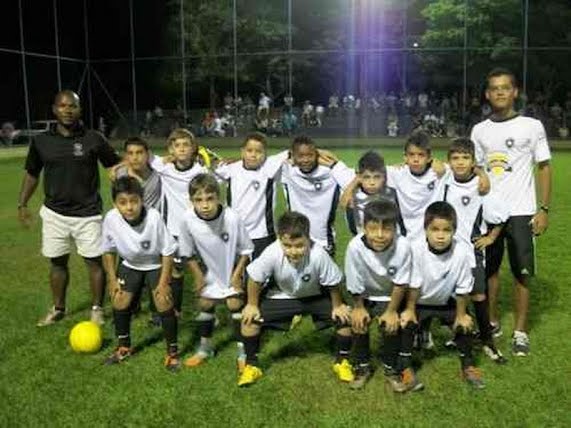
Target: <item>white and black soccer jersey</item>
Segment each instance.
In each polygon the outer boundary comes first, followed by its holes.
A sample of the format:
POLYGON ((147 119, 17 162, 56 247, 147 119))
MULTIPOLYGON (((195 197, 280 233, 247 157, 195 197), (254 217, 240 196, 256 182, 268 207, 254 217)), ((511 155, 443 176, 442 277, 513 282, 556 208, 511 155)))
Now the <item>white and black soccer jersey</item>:
POLYGON ((322 294, 323 287, 330 287, 339 285, 343 278, 342 272, 325 250, 319 245, 312 244, 309 252, 301 263, 296 266, 291 264, 285 255, 280 242, 276 241, 265 249, 258 258, 248 265, 247 270, 249 277, 254 281, 265 285, 270 278, 274 278, 275 287, 269 288, 265 298, 274 299, 295 299, 316 296, 322 294))
POLYGON ((182 219, 179 238, 179 256, 184 257, 199 256, 206 268, 205 279, 205 286, 200 294, 204 297, 214 299, 222 299, 236 294, 230 283, 232 274, 238 257, 250 255, 253 251, 254 246, 239 215, 232 208, 221 207, 219 214, 214 219, 206 220, 198 217, 193 208, 188 208, 182 219))
POLYGON ((334 226, 335 214, 339 199, 341 189, 345 189, 355 176, 355 172, 342 162, 338 162, 331 168, 319 165, 310 173, 304 173, 297 167, 285 163, 282 170, 282 180, 289 209, 304 214, 310 221, 310 238, 325 248, 333 248, 335 239, 334 226))
POLYGON ((475 145, 476 151, 476 158, 479 165, 484 165, 489 174, 493 192, 497 193, 500 199, 510 206, 510 216, 533 215, 536 211, 536 192, 534 180, 534 164, 549 160, 551 156, 544 128, 540 121, 527 117, 517 116, 503 121, 495 121, 488 119, 475 125, 471 134, 471 138, 475 145))
MULTIPOLYGON (((144 193, 143 197, 145 206, 154 208, 160 211, 162 198, 161 187, 161 182, 160 175, 152 168, 150 168, 150 175, 145 179, 141 183, 144 193)), ((125 177, 129 176, 128 170, 128 166, 122 166, 117 169, 116 174, 117 178, 125 177)))
POLYGON ((275 235, 274 224, 274 215, 276 184, 279 180, 282 165, 288 156, 288 150, 272 156, 268 157, 260 167, 254 170, 245 168, 242 161, 229 164, 222 164, 216 168, 215 174, 224 180, 228 182, 227 195, 227 204, 239 213, 243 221, 251 239, 259 239, 275 235))
POLYGON ((384 200, 392 202, 397 207, 397 230, 401 235, 406 236, 406 230, 400 212, 397 195, 395 190, 385 186, 380 193, 370 194, 363 191, 360 186, 354 195, 352 207, 347 208, 346 213, 346 218, 349 229, 353 235, 363 232, 364 211, 367 204, 373 201, 384 200))
POLYGON ((390 247, 381 252, 373 250, 367 245, 366 238, 363 234, 359 234, 350 241, 347 247, 345 261, 346 288, 352 295, 360 295, 371 301, 390 301, 393 285, 409 285, 412 267, 411 250, 409 240, 401 236, 395 236, 393 243, 390 247))
POLYGON ((113 208, 105 216, 102 228, 102 252, 116 252, 122 259, 122 264, 132 269, 143 271, 155 270, 161 267, 161 257, 174 255, 177 248, 176 242, 167 229, 158 211, 153 208, 144 208, 144 220, 139 224, 133 227, 125 220, 117 209, 113 208))
POLYGON ((162 213, 169 231, 175 236, 179 236, 179 231, 184 214, 190 205, 188 187, 191 180, 199 174, 208 172, 208 169, 197 162, 187 169, 183 170, 178 170, 174 163, 164 163, 161 157, 151 156, 151 167, 160 174, 163 194, 162 207, 162 213))
POLYGON ((466 182, 459 182, 455 180, 452 174, 447 177, 441 182, 438 190, 436 200, 446 201, 454 207, 457 215, 457 229, 454 237, 469 245, 473 245, 473 239, 481 236, 487 234, 487 224, 502 224, 506 222, 509 216, 509 210, 506 203, 498 199, 497 194, 492 192, 484 196, 480 195, 478 187, 479 183, 478 177, 474 177, 470 180, 466 182))
POLYGON ((399 167, 389 166, 387 169, 387 186, 396 190, 400 210, 406 231, 406 235, 412 239, 424 234, 424 213, 430 202, 434 197, 435 191, 440 181, 448 172, 440 179, 430 167, 422 176, 417 176, 412 174, 408 166, 399 167))
POLYGON ((442 254, 437 254, 431 251, 425 238, 421 238, 411 243, 412 257, 412 270, 409 288, 421 290, 417 304, 438 306, 445 305, 451 297, 458 295, 466 295, 471 292, 474 284, 474 278, 472 272, 473 248, 454 238, 450 250, 442 254))

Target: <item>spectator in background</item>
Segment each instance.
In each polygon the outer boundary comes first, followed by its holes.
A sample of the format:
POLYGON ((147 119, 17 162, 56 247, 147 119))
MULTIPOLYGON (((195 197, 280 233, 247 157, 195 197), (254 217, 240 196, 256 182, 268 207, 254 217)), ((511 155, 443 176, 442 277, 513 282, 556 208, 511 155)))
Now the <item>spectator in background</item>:
POLYGON ((217 112, 213 112, 212 114, 212 118, 211 135, 217 137, 223 137, 227 134, 223 126, 223 122, 221 118, 219 116, 217 112))
POLYGON ((302 126, 306 128, 310 127, 311 125, 311 120, 314 113, 314 108, 310 101, 306 100, 303 105, 302 114, 302 126))
POLYGON ((423 115, 427 112, 429 103, 429 98, 425 91, 422 91, 418 96, 418 104, 419 110, 421 115, 423 115))
POLYGON ((325 108, 321 105, 317 105, 315 108, 315 122, 317 127, 322 127, 323 119, 325 111, 325 108))
POLYGON ((331 116, 337 116, 339 109, 339 96, 335 93, 334 93, 329 97, 328 108, 328 114, 331 116))
POLYGON ((261 92, 260 95, 258 105, 258 112, 257 110, 258 117, 260 117, 265 114, 267 116, 269 116, 270 110, 270 105, 271 99, 263 92, 261 92))
POLYGON ((2 143, 2 145, 7 147, 11 147, 15 138, 15 129, 14 125, 10 122, 4 122, 0 130, 0 139, 2 143))
POLYGON ((296 132, 297 126, 297 118, 293 112, 293 109, 289 108, 285 108, 282 117, 282 123, 283 131, 284 135, 290 136, 296 132))
POLYGON ((284 102, 284 106, 287 108, 293 108, 294 99, 291 93, 289 93, 285 95, 283 100, 284 102))

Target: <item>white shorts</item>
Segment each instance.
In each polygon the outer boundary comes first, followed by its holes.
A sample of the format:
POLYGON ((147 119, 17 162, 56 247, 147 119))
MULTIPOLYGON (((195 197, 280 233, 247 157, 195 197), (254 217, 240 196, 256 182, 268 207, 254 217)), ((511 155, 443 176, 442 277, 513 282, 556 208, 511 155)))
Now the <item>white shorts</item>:
POLYGON ((83 257, 90 258, 97 257, 102 255, 102 216, 78 217, 64 216, 53 211, 45 206, 41 206, 40 215, 42 219, 42 254, 48 258, 55 258, 71 253, 72 247, 72 241, 75 242, 78 254, 83 257))

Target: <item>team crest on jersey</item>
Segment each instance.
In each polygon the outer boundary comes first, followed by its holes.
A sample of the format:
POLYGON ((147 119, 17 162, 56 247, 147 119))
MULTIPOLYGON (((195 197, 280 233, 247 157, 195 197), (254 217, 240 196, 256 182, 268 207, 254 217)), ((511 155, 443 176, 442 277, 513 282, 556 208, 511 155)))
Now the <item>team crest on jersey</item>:
POLYGON ((227 232, 223 232, 220 236, 221 238, 224 242, 228 242, 229 238, 229 234, 227 232))
POLYGON ((469 196, 463 196, 461 199, 462 204, 465 206, 467 206, 470 202, 471 200, 469 196))
POLYGON ((253 182, 252 180, 252 185, 255 190, 258 190, 260 187, 260 182, 255 180, 253 182))
POLYGON ((148 250, 150 248, 151 242, 149 240, 145 240, 140 242, 141 246, 144 250, 148 250))
POLYGON ((435 181, 431 181, 433 182, 428 183, 427 188, 430 190, 434 190, 435 186, 435 181))
POLYGON ((388 273, 390 276, 394 276, 397 272, 397 267, 395 266, 390 266, 388 269, 388 273))
POLYGON ((514 146, 515 142, 515 141, 512 137, 508 138, 505 142, 505 143, 508 148, 512 148, 514 146))
POLYGON ((315 189, 316 191, 320 191, 322 188, 322 183, 320 181, 316 181, 314 184, 315 189))
POLYGON ((311 278, 311 275, 308 273, 307 273, 302 276, 302 281, 307 282, 309 282, 311 278))
POLYGON ((75 142, 73 145, 73 155, 76 156, 82 156, 84 155, 82 142, 81 144, 80 142, 75 142))

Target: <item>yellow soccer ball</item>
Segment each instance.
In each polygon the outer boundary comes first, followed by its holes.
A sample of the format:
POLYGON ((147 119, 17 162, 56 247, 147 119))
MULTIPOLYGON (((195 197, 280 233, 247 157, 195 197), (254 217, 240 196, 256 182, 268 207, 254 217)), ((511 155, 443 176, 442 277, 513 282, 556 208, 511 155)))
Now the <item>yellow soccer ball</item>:
POLYGON ((75 325, 72 329, 69 336, 69 342, 72 349, 78 353, 95 353, 101 349, 103 338, 102 331, 99 325, 91 321, 83 321, 75 325))

